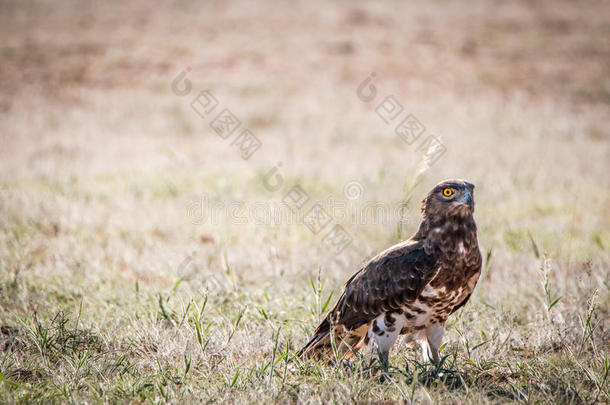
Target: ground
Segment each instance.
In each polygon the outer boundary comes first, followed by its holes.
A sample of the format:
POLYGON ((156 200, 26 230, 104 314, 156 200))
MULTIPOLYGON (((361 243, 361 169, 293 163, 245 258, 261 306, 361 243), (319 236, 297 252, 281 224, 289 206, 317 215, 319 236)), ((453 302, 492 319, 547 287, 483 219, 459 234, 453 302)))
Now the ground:
POLYGON ((0 1, 0 392, 1 403, 228 402, 278 402, 603 403, 610 401, 610 293, 610 128, 610 3, 597 1, 353 2, 178 2, 4 1, 0 1), (475 183, 476 216, 484 262, 483 275, 469 304, 449 320, 440 369, 419 364, 419 351, 401 342, 392 351, 390 380, 382 383, 374 354, 368 353, 348 364, 298 363, 293 357, 338 295, 345 281, 367 257, 412 234, 420 221, 419 202, 432 185, 451 176, 475 183), (234 134, 216 133, 210 123, 226 107, 241 124, 234 134), (261 143, 251 156, 238 139, 246 128, 261 143), (408 115, 418 130, 401 139, 395 128, 408 115), (327 233, 343 229, 351 242, 344 247, 327 233), (308 198, 298 216, 288 206, 304 193, 308 198), (315 217, 307 211, 318 202, 326 214, 315 217), (425 139, 441 140, 442 145, 432 149, 425 139))

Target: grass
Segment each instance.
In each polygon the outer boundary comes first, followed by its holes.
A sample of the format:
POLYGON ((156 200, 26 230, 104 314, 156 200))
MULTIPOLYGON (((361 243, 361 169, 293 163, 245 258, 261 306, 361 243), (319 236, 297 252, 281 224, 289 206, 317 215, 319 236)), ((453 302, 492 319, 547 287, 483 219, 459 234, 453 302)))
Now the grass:
MULTIPOLYGON (((369 353, 350 363, 332 366, 311 362, 303 364, 295 360, 295 352, 303 341, 302 334, 314 325, 322 309, 315 295, 300 286, 294 289, 289 304, 281 291, 287 288, 282 282, 272 283, 267 293, 255 294, 236 282, 229 271, 216 276, 213 283, 221 286, 196 294, 180 294, 182 283, 157 293, 134 287, 115 302, 99 302, 88 293, 86 298, 69 296, 59 284, 50 283, 36 292, 39 302, 29 294, 28 306, 40 308, 23 317, 11 316, 1 330, 4 355, 0 364, 4 397, 8 402, 121 401, 276 401, 375 401, 389 398, 409 402, 432 398, 438 401, 558 401, 568 403, 607 402, 610 360, 603 344, 600 314, 593 293, 583 301, 584 307, 559 313, 540 304, 534 312, 528 302, 517 302, 514 308, 506 308, 500 303, 475 302, 451 320, 449 338, 442 350, 443 362, 438 368, 420 364, 418 353, 403 346, 394 353, 390 382, 379 383, 380 368, 374 356, 369 353)), ((4 282, 12 290, 3 292, 5 297, 22 296, 34 288, 23 278, 4 282)), ((531 293, 545 294, 542 286, 531 293)))
POLYGON ((295 2, 289 7, 274 3, 181 3, 151 7, 145 2, 82 3, 69 0, 58 3, 0 1, 1 60, 0 129, 0 403, 380 402, 425 403, 610 403, 610 221, 607 155, 610 150, 607 67, 609 59, 607 5, 587 2, 479 2, 470 9, 455 1, 411 5, 400 2, 295 2), (464 177, 476 184, 476 217, 484 260, 483 276, 469 304, 449 320, 439 368, 420 363, 419 350, 400 342, 391 353, 390 381, 381 382, 378 356, 367 351, 349 363, 300 362, 295 355, 339 295, 344 282, 367 257, 412 234, 420 221, 418 203, 430 186, 447 177, 464 177), (246 162, 230 142, 219 138, 190 107, 190 98, 173 94, 170 83, 188 65, 194 93, 206 88, 264 142, 260 150, 246 162), (448 148, 437 163, 420 173, 422 152, 402 141, 374 110, 386 95, 392 95, 448 148), (353 239, 352 245, 337 255, 282 205, 282 197, 296 183, 311 196, 306 209, 317 202, 335 210, 332 222, 343 225, 353 239), (367 104, 357 97, 356 88, 374 71, 377 100, 367 104), (277 166, 284 182, 278 191, 266 190, 260 178, 277 166), (403 208, 401 221, 385 221, 370 203, 403 208), (196 217, 193 204, 205 197, 217 208, 207 217, 196 217), (255 208, 283 208, 281 220, 261 219, 255 208), (347 198, 345 185, 359 183, 360 198, 347 198), (368 208, 367 223, 353 219, 368 208))

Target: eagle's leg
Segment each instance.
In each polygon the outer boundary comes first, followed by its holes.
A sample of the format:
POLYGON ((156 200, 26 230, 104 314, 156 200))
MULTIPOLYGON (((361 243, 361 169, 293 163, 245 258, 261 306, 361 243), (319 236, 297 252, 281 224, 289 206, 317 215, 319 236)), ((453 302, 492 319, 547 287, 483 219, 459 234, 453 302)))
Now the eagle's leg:
POLYGON ((422 341, 422 350, 423 360, 426 364, 431 358, 435 365, 440 365, 440 360, 439 349, 442 343, 442 339, 445 329, 443 324, 434 324, 426 329, 426 336, 424 341, 422 341))
POLYGON ((385 351, 384 351, 378 349, 378 353, 381 364, 384 371, 385 372, 389 371, 388 370, 389 364, 389 350, 385 351))
POLYGON ((374 341, 385 374, 389 368, 389 352, 399 335, 401 329, 404 325, 405 321, 404 315, 385 313, 376 318, 372 323, 368 332, 368 336, 370 340, 374 341))
POLYGON ((383 370, 382 374, 380 377, 380 382, 385 382, 387 378, 387 374, 389 369, 389 347, 385 347, 379 346, 378 342, 376 340, 376 348, 379 359, 380 362, 383 370))
POLYGON ((384 371, 387 372, 389 367, 389 351, 394 342, 395 342, 396 338, 391 335, 381 331, 381 335, 374 332, 369 332, 371 340, 375 341, 375 350, 379 357, 380 362, 384 371))

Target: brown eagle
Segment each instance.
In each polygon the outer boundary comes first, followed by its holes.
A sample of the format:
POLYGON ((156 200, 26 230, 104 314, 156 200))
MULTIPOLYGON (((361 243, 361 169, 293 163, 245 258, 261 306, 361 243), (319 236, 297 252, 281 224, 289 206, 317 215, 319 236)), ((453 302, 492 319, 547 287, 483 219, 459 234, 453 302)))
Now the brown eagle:
POLYGON ((382 361, 383 367, 387 369, 389 351, 399 335, 407 335, 408 341, 419 341, 425 362, 432 359, 437 365, 440 361, 439 354, 445 323, 449 316, 467 303, 479 278, 482 260, 477 239, 477 230, 474 218, 473 184, 463 180, 446 180, 435 186, 422 202, 423 219, 416 234, 409 239, 391 247, 374 257, 349 279, 339 300, 316 330, 312 338, 300 351, 300 355, 307 357, 314 355, 331 355, 331 332, 335 347, 343 358, 348 358, 361 348, 374 342, 382 361))

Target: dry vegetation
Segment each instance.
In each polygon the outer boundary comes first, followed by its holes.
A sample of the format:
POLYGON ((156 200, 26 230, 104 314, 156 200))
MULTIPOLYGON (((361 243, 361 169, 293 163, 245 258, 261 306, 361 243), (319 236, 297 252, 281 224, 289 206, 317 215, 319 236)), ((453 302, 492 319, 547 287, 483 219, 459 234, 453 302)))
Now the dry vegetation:
POLYGON ((1 0, 0 13, 0 403, 103 402, 396 402, 477 403, 482 402, 607 403, 610 399, 609 379, 610 151, 610 3, 597 1, 471 2, 244 2, 121 2, 1 0), (450 321, 441 370, 418 364, 418 352, 401 344, 393 353, 392 381, 380 384, 374 355, 338 366, 294 363, 293 358, 318 321, 330 295, 332 304, 345 280, 367 256, 413 232, 419 220, 418 202, 429 186, 446 177, 463 177, 475 182, 480 243, 486 259, 483 277, 470 303, 450 321), (291 184, 301 183, 314 201, 347 201, 342 190, 349 180, 363 184, 363 196, 348 207, 356 212, 370 201, 407 205, 407 223, 352 223, 347 216, 335 219, 353 235, 353 245, 338 255, 299 223, 260 224, 251 217, 242 224, 222 212, 216 222, 193 217, 192 202, 203 197, 224 204, 281 204, 281 197, 291 184), (392 94, 426 126, 427 133, 441 136, 448 152, 420 177, 415 176, 422 153, 401 140, 375 113, 376 104, 359 101, 355 88, 373 71, 379 98, 392 94), (206 88, 264 143, 248 161, 190 108, 190 99, 206 88), (263 188, 260 177, 280 161, 285 187, 273 193, 263 188), (175 96, 169 84, 188 65, 193 89, 188 97, 175 96))

